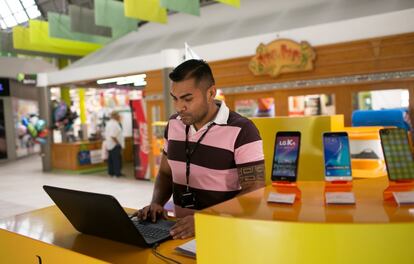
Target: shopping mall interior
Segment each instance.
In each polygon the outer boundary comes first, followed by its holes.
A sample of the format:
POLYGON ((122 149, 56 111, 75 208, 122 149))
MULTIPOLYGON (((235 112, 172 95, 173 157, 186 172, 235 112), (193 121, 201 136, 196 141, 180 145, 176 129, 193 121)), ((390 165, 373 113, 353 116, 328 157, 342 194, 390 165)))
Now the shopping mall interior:
POLYGON ((414 242, 414 111, 414 0, 297 0, 293 1, 267 0, 0 0, 0 262, 11 263, 288 263, 414 263, 414 253, 410 248, 414 242), (187 125, 178 107, 181 97, 175 94, 180 81, 172 80, 170 73, 189 60, 207 63, 216 82, 205 88, 212 91, 219 114, 224 108, 255 126, 259 139, 240 146, 240 142, 254 136, 240 132, 239 137, 231 138, 230 134, 245 130, 229 123, 231 118, 220 124, 217 114, 202 124, 208 127, 198 141, 188 139, 192 128, 197 138, 197 121, 187 125), (152 242, 124 227, 135 212, 140 216, 143 207, 176 223, 163 240, 152 242), (186 205, 185 195, 190 194, 195 205, 204 198, 197 191, 210 193, 208 206, 186 205), (188 234, 180 238, 172 230, 189 219, 188 234), (182 137, 170 138, 177 123, 188 128, 182 137), (244 189, 248 169, 259 188, 244 189), (222 158, 211 154, 213 150, 232 157, 224 171, 222 158), (178 142, 182 145, 178 155, 167 149, 178 142), (214 197, 231 191, 234 195, 216 201, 214 197), (218 127, 232 131, 218 136, 218 127), (169 195, 157 202, 162 190, 169 195), (180 194, 177 186, 187 187, 186 192, 180 194), (238 157, 244 150, 246 158, 241 162, 238 157), (202 161, 191 160, 195 152, 202 161), (99 224, 92 224, 94 219, 105 219, 99 224), (182 208, 190 212, 181 217, 182 208))

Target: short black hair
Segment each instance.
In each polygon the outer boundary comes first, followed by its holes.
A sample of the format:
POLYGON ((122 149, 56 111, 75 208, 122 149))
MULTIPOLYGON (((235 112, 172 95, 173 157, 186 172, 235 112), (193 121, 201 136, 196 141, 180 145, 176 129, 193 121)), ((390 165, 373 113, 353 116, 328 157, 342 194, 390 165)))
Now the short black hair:
POLYGON ((201 82, 206 82, 206 88, 210 87, 215 84, 215 82, 210 66, 203 60, 192 59, 184 62, 177 66, 169 75, 170 80, 174 82, 178 82, 183 81, 194 78, 197 88, 201 82))

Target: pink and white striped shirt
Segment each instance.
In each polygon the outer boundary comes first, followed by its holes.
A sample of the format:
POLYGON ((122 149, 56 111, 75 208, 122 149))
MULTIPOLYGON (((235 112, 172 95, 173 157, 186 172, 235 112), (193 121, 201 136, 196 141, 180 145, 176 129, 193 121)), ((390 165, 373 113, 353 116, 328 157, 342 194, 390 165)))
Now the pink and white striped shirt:
MULTIPOLYGON (((231 112, 224 102, 218 102, 220 108, 216 117, 212 122, 214 123, 201 142, 191 157, 189 184, 191 191, 195 193, 196 201, 196 209, 201 209, 224 201, 234 197, 241 189, 239 182, 238 168, 260 164, 264 164, 264 159, 262 141, 258 131, 252 121, 232 111, 231 112)), ((180 117, 176 114, 171 116, 165 131, 165 137, 164 152, 167 156, 172 171, 173 183, 173 195, 175 206, 180 205, 180 200, 181 194, 186 190, 186 157, 185 150, 186 128, 185 124, 181 122, 180 117)), ((210 122, 197 131, 191 125, 188 137, 190 148, 193 148, 198 140, 204 133, 210 122)))

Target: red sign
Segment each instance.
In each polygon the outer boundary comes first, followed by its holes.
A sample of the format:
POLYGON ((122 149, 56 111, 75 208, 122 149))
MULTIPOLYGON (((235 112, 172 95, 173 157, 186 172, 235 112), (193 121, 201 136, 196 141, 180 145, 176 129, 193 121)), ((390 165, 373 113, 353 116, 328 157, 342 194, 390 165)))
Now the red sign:
POLYGON ((131 110, 132 108, 133 124, 133 139, 134 171, 136 179, 150 179, 149 160, 149 153, 150 149, 149 145, 147 124, 144 109, 143 100, 130 100, 131 110))

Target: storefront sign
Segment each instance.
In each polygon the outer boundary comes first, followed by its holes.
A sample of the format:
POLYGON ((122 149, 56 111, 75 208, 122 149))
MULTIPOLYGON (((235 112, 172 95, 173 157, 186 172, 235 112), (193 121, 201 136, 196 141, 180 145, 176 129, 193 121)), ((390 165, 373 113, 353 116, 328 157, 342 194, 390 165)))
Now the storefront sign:
POLYGON ((312 48, 307 42, 303 41, 300 44, 291 40, 285 39, 280 39, 265 45, 262 43, 257 47, 256 54, 250 61, 249 66, 250 71, 255 75, 268 75, 275 77, 282 73, 300 72, 313 70, 313 63, 316 57, 315 51, 312 48))
POLYGON ((17 76, 17 81, 24 83, 22 84, 31 85, 36 85, 37 83, 37 74, 31 74, 19 73, 17 76))

